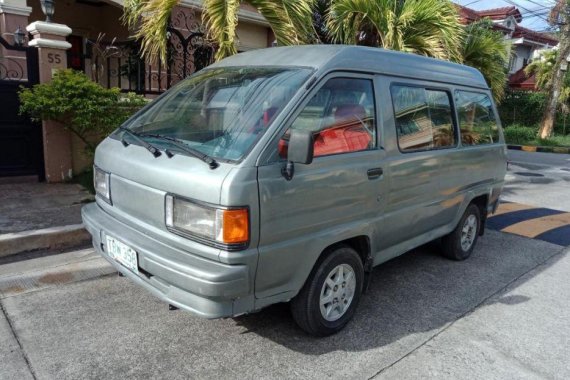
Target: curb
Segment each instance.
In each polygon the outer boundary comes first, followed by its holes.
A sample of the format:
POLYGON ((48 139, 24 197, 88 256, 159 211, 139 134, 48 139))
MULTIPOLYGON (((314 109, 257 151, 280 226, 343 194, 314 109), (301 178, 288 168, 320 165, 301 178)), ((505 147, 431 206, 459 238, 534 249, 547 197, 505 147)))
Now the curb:
POLYGON ((41 249, 57 249, 73 247, 91 242, 91 237, 82 224, 71 225, 35 230, 4 234, 0 235, 0 257, 2 257, 29 251, 41 249))
POLYGON ((23 294, 51 287, 97 278, 117 272, 105 259, 90 248, 51 256, 47 256, 34 259, 5 264, 0 267, 0 299, 23 294))
POLYGON ((519 150, 527 152, 536 152, 555 153, 570 154, 570 147, 554 147, 536 146, 514 145, 507 145, 507 148, 513 150, 519 150))

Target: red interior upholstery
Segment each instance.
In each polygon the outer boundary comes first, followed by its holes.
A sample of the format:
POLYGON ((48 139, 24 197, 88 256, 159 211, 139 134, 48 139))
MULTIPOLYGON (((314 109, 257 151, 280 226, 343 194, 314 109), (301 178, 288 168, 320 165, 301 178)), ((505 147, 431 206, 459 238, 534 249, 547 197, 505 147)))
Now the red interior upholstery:
POLYGON ((336 107, 335 116, 335 125, 322 131, 315 136, 314 155, 318 156, 356 151, 364 150, 368 148, 371 140, 371 136, 362 125, 360 121, 364 120, 366 116, 365 108, 360 105, 356 104, 347 104, 336 107))
MULTIPOLYGON (((366 117, 365 109, 361 105, 355 104, 347 104, 336 107, 335 115, 335 123, 330 127, 315 134, 314 151, 314 157, 319 156, 364 150, 368 149, 371 140, 371 136, 361 123, 366 117)), ((287 158, 288 138, 286 137, 280 140, 278 146, 279 155, 283 158, 287 158)))

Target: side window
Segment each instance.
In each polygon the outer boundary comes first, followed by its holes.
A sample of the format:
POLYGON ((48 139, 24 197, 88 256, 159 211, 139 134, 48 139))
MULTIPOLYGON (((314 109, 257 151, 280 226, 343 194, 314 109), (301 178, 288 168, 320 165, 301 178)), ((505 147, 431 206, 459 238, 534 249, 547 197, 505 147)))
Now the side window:
MULTIPOLYGON (((366 79, 343 78, 333 78, 326 82, 303 109, 289 128, 309 130, 314 133, 314 157, 360 151, 376 148, 376 132, 375 109, 372 80, 366 79)), ((279 156, 286 159, 289 132, 288 130, 279 142, 279 156)))
POLYGON ((410 86, 394 85, 391 90, 399 148, 403 152, 451 147, 456 145, 450 98, 449 94, 445 91, 428 89, 410 86))
POLYGON ((491 98, 485 94, 463 91, 456 91, 456 105, 458 113, 462 145, 468 145, 466 146, 496 143, 499 141, 499 134, 498 127, 493 110, 491 98))

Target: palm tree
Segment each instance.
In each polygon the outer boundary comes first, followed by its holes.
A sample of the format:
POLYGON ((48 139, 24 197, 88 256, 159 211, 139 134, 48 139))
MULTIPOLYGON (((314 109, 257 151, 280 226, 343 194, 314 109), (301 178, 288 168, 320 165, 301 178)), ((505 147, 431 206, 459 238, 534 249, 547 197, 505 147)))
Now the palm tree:
POLYGON ((461 40, 463 32, 456 9, 449 0, 336 0, 331 3, 327 23, 328 30, 335 42, 347 44, 355 44, 380 47, 395 50, 409 52, 431 57, 461 62, 462 58, 460 52, 461 40))
MULTIPOLYGON (((548 50, 541 55, 540 59, 536 59, 531 62, 524 70, 527 75, 535 75, 536 83, 536 87, 541 90, 545 91, 549 90, 551 85, 554 69, 558 56, 558 50, 548 50)), ((567 73, 565 76, 565 83, 568 76, 567 73)))
POLYGON ((560 95, 564 85, 565 75, 564 62, 570 54, 570 12, 568 0, 557 0, 549 15, 549 22, 552 27, 559 28, 559 42, 558 46, 559 54, 556 59, 552 68, 552 75, 550 81, 548 95, 545 108, 538 135, 543 139, 548 138, 552 135, 556 118, 556 112, 559 106, 560 95))
POLYGON ((506 69, 509 58, 509 47, 501 33, 492 29, 492 22, 489 20, 483 20, 471 24, 465 27, 465 34, 462 46, 462 51, 463 63, 477 69, 482 73, 490 87, 496 100, 499 101, 504 97, 507 80, 507 71, 506 69))
MULTIPOLYGON (((172 10, 179 4, 181 0, 125 0, 123 18, 129 28, 136 31, 135 36, 141 39, 143 53, 149 57, 160 57, 162 61, 166 62, 167 27, 172 10)), ((287 45, 306 43, 315 41, 315 32, 313 26, 313 0, 247 0, 246 2, 256 8, 262 16, 266 19, 274 33, 278 44, 287 45)), ((205 0, 203 4, 203 19, 207 25, 209 36, 218 46, 216 54, 217 60, 236 53, 236 30, 241 0, 205 0)))
MULTIPOLYGON (((525 73, 528 75, 535 75, 536 83, 536 87, 542 91, 549 92, 552 86, 554 70, 559 54, 559 50, 550 50, 543 53, 540 59, 533 60, 525 69, 525 73)), ((563 75, 558 97, 558 109, 565 115, 570 114, 570 71, 565 71, 563 75)))

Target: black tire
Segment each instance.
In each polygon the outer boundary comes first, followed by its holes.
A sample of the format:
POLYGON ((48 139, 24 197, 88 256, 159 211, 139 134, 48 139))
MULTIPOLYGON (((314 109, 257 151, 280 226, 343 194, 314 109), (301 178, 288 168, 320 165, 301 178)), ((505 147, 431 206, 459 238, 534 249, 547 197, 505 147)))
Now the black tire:
POLYGON ((364 277, 364 271, 362 262, 359 256, 355 250, 347 246, 342 245, 334 248, 325 254, 323 259, 318 261, 300 292, 291 302, 291 309, 293 318, 300 327, 309 334, 316 336, 327 336, 339 332, 351 320, 358 305, 362 292, 364 277), (354 277, 356 281, 354 294, 344 313, 337 320, 331 321, 326 320, 321 312, 320 305, 320 297, 325 282, 330 273, 341 264, 349 265, 354 273, 354 277))
POLYGON ((481 219, 479 207, 474 204, 470 204, 461 218, 455 229, 450 233, 442 238, 442 255, 447 258, 458 261, 461 261, 467 259, 473 251, 478 238, 481 226, 481 219), (461 242, 463 229, 465 226, 466 222, 470 216, 474 216, 476 218, 475 229, 471 234, 472 238, 472 242, 468 249, 464 249, 461 242))

